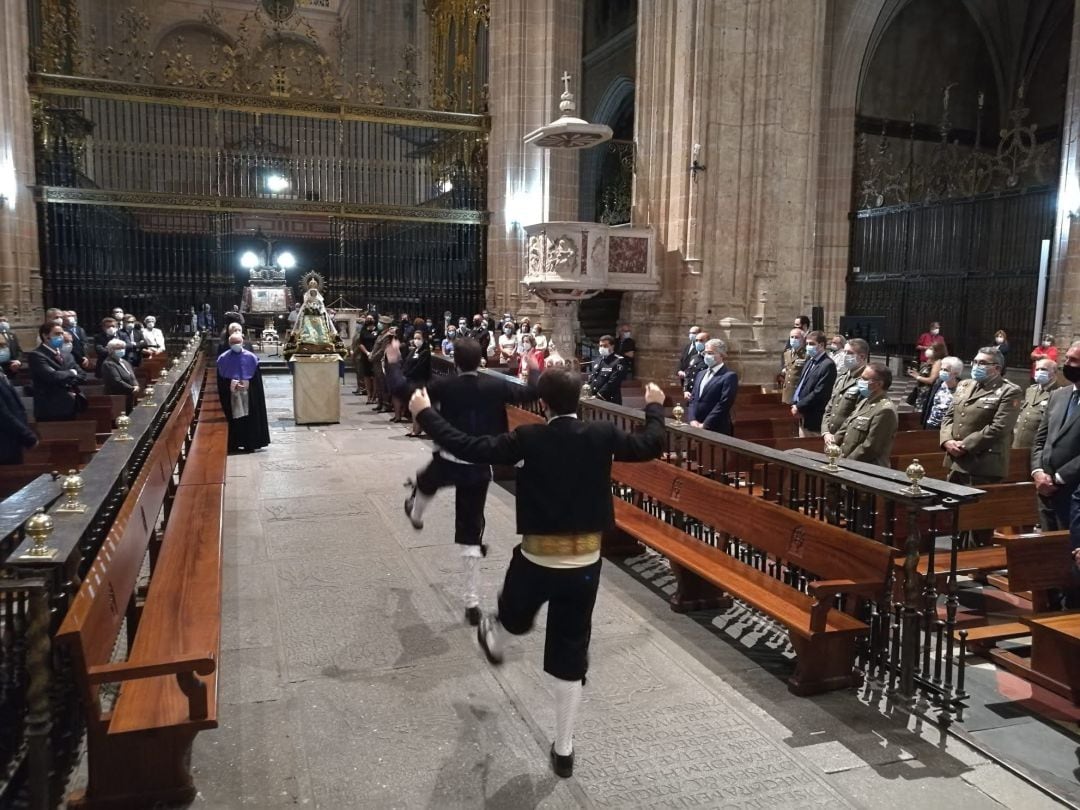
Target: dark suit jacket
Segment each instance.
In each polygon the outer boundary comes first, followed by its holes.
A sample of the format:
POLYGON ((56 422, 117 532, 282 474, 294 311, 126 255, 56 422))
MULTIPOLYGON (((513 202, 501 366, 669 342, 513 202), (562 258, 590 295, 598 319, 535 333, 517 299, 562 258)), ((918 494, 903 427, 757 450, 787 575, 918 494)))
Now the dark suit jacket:
POLYGON ((86 356, 86 335, 84 331, 81 327, 76 325, 75 327, 65 329, 72 337, 72 354, 77 364, 81 365, 83 360, 86 356))
POLYGON ((23 449, 35 446, 37 438, 28 425, 26 413, 17 391, 4 376, 0 374, 0 464, 21 464, 23 459, 23 449))
POLYGON ((26 355, 30 368, 33 392, 35 420, 40 421, 49 421, 73 419, 76 414, 76 402, 73 390, 84 378, 82 374, 71 374, 72 368, 65 363, 65 359, 56 352, 42 344, 26 355))
POLYGON ((431 377, 431 354, 426 342, 419 350, 414 346, 407 356, 402 360, 402 372, 407 379, 416 386, 424 386, 431 377))
POLYGON ((1031 450, 1031 470, 1041 469, 1052 477, 1057 475, 1065 482, 1064 486, 1071 490, 1080 485, 1080 407, 1076 408, 1070 418, 1066 419, 1066 413, 1069 401, 1076 388, 1071 385, 1054 391, 1051 396, 1031 450))
POLYGON ((823 352, 813 361, 807 361, 801 379, 801 388, 797 405, 805 429, 816 432, 821 432, 824 413, 830 399, 837 374, 836 364, 823 352))
POLYGON ((138 356, 138 352, 132 335, 124 329, 118 329, 114 336, 109 336, 104 333, 100 333, 95 336, 95 350, 97 357, 97 364, 94 372, 98 378, 102 377, 103 365, 110 355, 107 345, 112 339, 119 339, 124 341, 126 350, 125 358, 130 363, 133 356, 138 356))
POLYGON ((683 371, 687 371, 694 357, 698 355, 694 345, 694 341, 692 341, 685 346, 680 355, 678 370, 683 371))
MULTIPOLYGON (((512 378, 474 372, 433 378, 426 384, 429 397, 445 419, 457 429, 473 435, 492 435, 504 433, 508 430, 506 404, 518 405, 537 400, 538 396, 535 384, 539 374, 532 374, 528 385, 522 385, 512 378)), ((387 387, 395 396, 406 400, 416 386, 405 378, 400 363, 388 363, 386 374, 387 387)))
POLYGON ((419 422, 438 444, 464 460, 476 463, 511 465, 525 461, 518 473, 516 496, 517 529, 518 533, 561 534, 604 531, 614 525, 611 486, 611 461, 645 461, 658 458, 664 447, 665 430, 662 406, 654 404, 645 408, 646 424, 642 432, 628 434, 608 422, 585 422, 573 417, 559 417, 546 424, 522 425, 512 432, 494 436, 469 436, 456 429, 431 408, 419 414, 419 422))
POLYGON ((708 369, 701 370, 694 380, 692 392, 693 396, 689 411, 689 421, 697 421, 702 423, 704 429, 729 435, 733 435, 732 422, 732 413, 738 388, 738 378, 736 373, 726 365, 715 374, 702 393, 701 386, 706 376, 708 369))
POLYGON ((595 396, 613 404, 622 404, 621 391, 621 384, 628 374, 630 370, 626 360, 613 352, 608 357, 595 359, 591 367, 588 382, 595 396))
POLYGON ((102 365, 102 379, 104 383, 104 390, 106 394, 124 395, 127 397, 126 408, 129 414, 134 404, 134 391, 138 384, 133 368, 127 362, 118 360, 114 357, 108 357, 102 365))

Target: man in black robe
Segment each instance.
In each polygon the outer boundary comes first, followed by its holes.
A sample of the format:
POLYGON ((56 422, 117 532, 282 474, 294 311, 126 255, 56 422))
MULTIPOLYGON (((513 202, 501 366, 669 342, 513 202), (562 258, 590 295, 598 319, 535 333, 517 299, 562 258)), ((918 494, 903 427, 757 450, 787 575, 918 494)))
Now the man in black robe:
POLYGON ((258 358, 255 354, 245 349, 243 335, 234 332, 229 338, 229 348, 217 358, 218 388, 221 404, 229 424, 229 452, 240 451, 252 452, 270 444, 270 439, 264 393, 258 358))

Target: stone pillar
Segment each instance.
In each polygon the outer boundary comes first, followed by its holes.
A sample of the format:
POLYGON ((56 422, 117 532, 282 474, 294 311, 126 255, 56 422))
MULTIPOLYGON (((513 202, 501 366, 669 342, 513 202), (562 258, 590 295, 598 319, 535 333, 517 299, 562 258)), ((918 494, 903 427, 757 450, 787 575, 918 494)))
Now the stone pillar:
POLYGON ((1054 333, 1059 346, 1067 347, 1071 341, 1079 337, 1080 327, 1080 226, 1071 219, 1067 209, 1069 205, 1080 205, 1080 0, 1075 0, 1069 69, 1063 123, 1061 159, 1058 196, 1059 204, 1052 246, 1044 330, 1054 333))
POLYGON ((8 315, 28 347, 36 343, 36 326, 43 316, 36 211, 36 205, 29 187, 35 182, 32 114, 26 79, 29 63, 29 34, 26 2, 5 3, 5 19, 0 31, 0 193, 5 199, 0 205, 0 311, 8 315))
POLYGON ((793 316, 806 311, 812 302, 818 142, 827 0, 725 0, 659 0, 641 6, 639 16, 636 179, 633 224, 656 227, 662 264, 662 293, 648 322, 640 324, 639 367, 648 377, 671 377, 686 327, 694 322, 718 334, 722 319, 730 339, 731 363, 747 382, 765 382, 774 376, 781 343, 793 316), (695 179, 690 170, 695 144, 702 145, 697 161, 706 167, 695 179))
MULTIPOLYGON (((492 311, 544 316, 542 302, 524 290, 521 283, 525 267, 525 233, 522 226, 545 221, 572 221, 578 219, 578 153, 571 150, 550 150, 524 144, 524 135, 556 119, 563 86, 560 78, 564 70, 576 75, 581 59, 583 0, 505 0, 491 4, 489 93, 492 124, 489 142, 488 203, 491 214, 488 238, 488 277, 487 304, 492 311)), ((571 90, 579 94, 579 77, 574 75, 571 90)), ((573 347, 559 346, 561 353, 572 353, 573 347)))

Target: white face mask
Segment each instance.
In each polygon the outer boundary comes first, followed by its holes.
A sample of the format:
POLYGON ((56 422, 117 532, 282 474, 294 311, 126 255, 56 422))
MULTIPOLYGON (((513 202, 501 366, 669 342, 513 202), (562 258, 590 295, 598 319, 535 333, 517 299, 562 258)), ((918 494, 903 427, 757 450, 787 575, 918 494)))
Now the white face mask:
POLYGON ((610 355, 612 351, 610 347, 599 347, 599 354, 602 358, 606 358, 610 355))
POLYGON ((231 343, 229 347, 232 352, 239 352, 243 351, 243 347, 242 343, 231 343))

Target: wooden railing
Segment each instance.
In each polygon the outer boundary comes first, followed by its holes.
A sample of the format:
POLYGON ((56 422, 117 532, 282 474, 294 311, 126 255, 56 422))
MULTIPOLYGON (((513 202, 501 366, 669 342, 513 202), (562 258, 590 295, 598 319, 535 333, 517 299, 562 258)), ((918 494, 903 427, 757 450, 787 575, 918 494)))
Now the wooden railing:
MULTIPOLYGON (((866 678, 910 706, 922 695, 938 709, 936 717, 947 723, 965 696, 963 682, 964 632, 954 633, 959 602, 956 563, 962 535, 951 531, 961 505, 977 502, 985 493, 981 490, 923 476, 915 494, 908 472, 840 459, 832 471, 824 454, 803 449, 780 450, 667 420, 664 461, 798 512, 807 519, 828 522, 891 547, 898 561, 883 601, 870 606, 866 621, 872 632, 860 651, 859 663, 866 678), (921 557, 926 556, 931 570, 948 571, 945 589, 945 619, 938 618, 938 579, 917 574, 921 557), (945 529, 952 532, 948 566, 935 564, 936 540, 945 529)), ((582 419, 612 422, 631 432, 644 424, 643 411, 594 399, 583 399, 578 413, 582 419)), ((747 555, 745 544, 727 545, 724 526, 704 526, 664 507, 662 517, 703 542, 747 555)), ((779 573, 786 566, 751 548, 749 555, 761 569, 779 573)), ((454 374, 453 364, 444 358, 436 358, 432 370, 438 374, 454 374)), ((616 487, 615 494, 630 499, 634 493, 616 487)))
POLYGON ((208 361, 205 351, 193 344, 155 387, 155 407, 135 407, 130 416, 129 441, 118 440, 116 434, 106 440, 80 472, 85 485, 78 498, 87 507, 81 512, 58 512, 62 499, 60 482, 45 474, 0 503, 0 806, 55 807, 63 800, 68 777, 77 759, 83 731, 82 715, 68 660, 51 645, 71 600, 100 549, 131 483, 136 479, 158 435, 181 404, 189 400, 198 402, 208 361), (50 555, 31 554, 33 543, 26 533, 27 521, 40 509, 52 518, 53 528, 46 540, 50 555))

